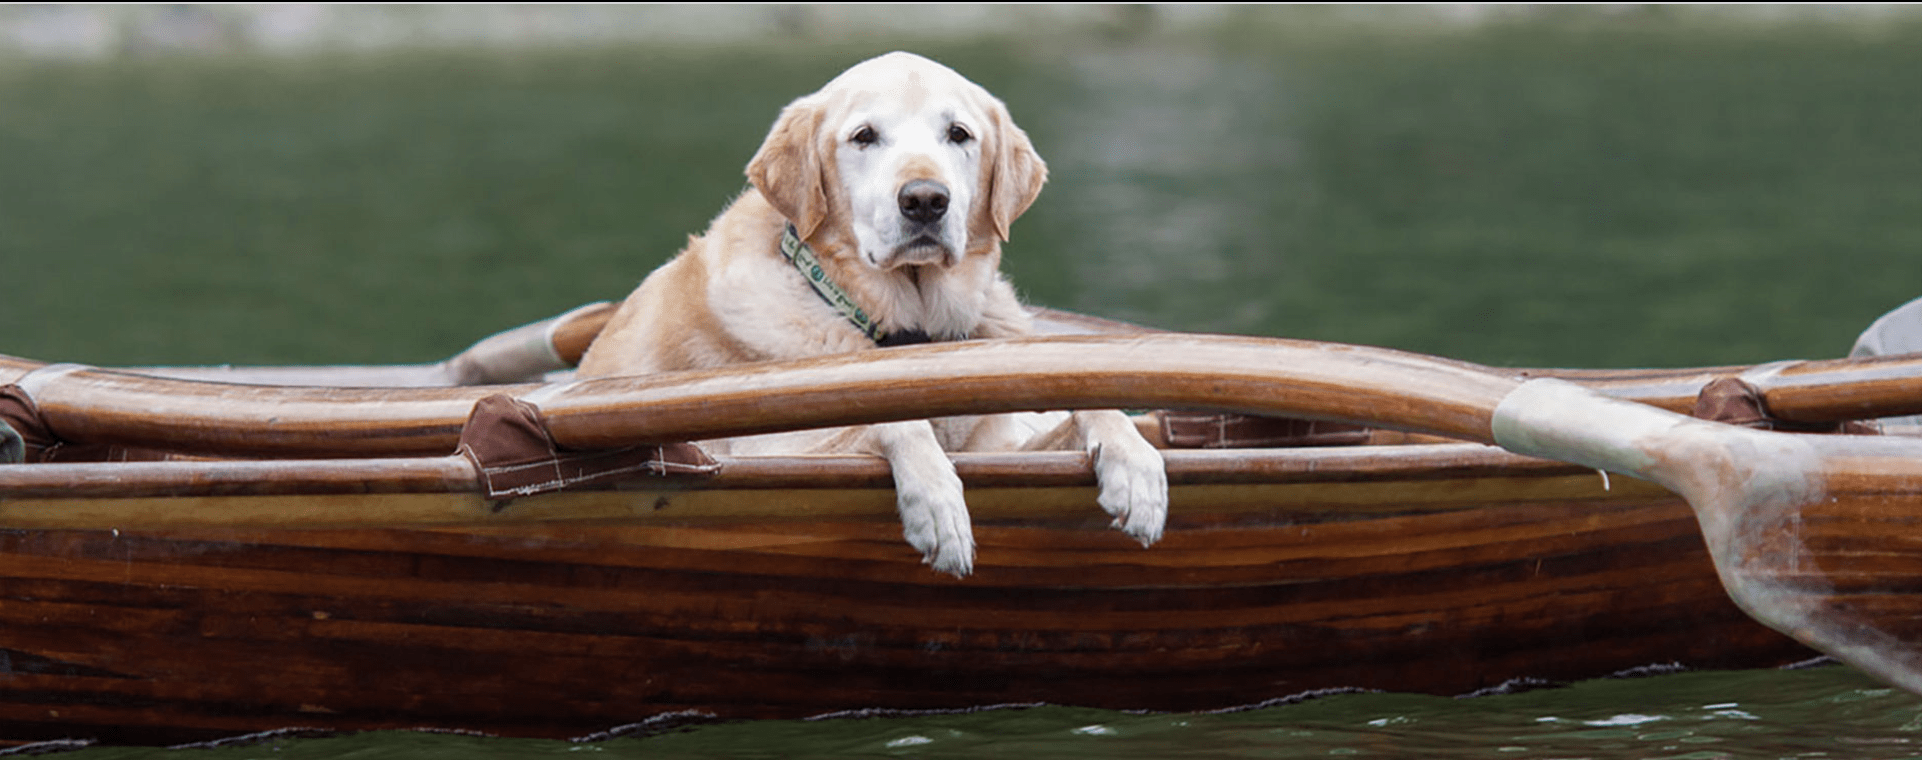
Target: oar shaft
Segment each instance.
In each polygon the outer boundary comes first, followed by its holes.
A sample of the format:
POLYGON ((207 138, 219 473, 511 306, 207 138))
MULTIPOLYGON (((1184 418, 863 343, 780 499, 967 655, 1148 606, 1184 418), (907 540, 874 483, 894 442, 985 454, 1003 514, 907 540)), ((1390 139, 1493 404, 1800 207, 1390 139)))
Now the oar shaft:
POLYGON ((486 394, 505 393, 530 399, 544 411, 556 440, 564 446, 594 448, 648 441, 694 440, 789 429, 1019 410, 1120 407, 1186 407, 1350 422, 1489 442, 1489 414, 1516 382, 1484 367, 1391 350, 1264 338, 1155 334, 1124 337, 1059 337, 958 343, 870 352, 805 361, 541 386, 364 389, 245 386, 171 380, 71 366, 42 367, 18 376, 54 433, 64 440, 227 454, 399 456, 450 453, 473 403, 486 394))
POLYGON ((1486 368, 1390 350, 1260 338, 1157 334, 1128 337, 1061 337, 929 346, 891 352, 886 358, 861 354, 794 363, 652 378, 616 378, 558 386, 537 396, 556 441, 581 448, 613 445, 642 427, 669 440, 698 439, 818 426, 867 423, 898 419, 1039 409, 1125 407, 1195 408, 1359 423, 1487 442, 1491 410, 1517 382, 1486 368))
POLYGON ((1800 362, 1784 366, 1779 371, 1750 380, 1762 390, 1771 415, 1780 419, 1796 422, 1820 422, 1922 414, 1922 353, 1842 360, 1800 362))

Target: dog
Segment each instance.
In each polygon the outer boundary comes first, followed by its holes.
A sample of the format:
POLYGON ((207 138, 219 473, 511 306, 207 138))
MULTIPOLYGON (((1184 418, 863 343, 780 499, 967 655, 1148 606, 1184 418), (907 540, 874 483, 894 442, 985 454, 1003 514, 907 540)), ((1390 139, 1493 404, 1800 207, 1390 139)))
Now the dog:
MULTIPOLYGON (((675 257, 652 273, 624 300, 579 363, 579 377, 630 375, 819 356, 923 342, 1017 337, 1031 333, 1031 317, 1000 270, 1001 246, 1012 222, 1034 202, 1046 179, 1047 167, 999 99, 947 67, 912 53, 894 52, 862 62, 784 108, 746 170, 750 185, 675 257)), ((1098 484, 1098 504, 1114 517, 1114 525, 1147 547, 1162 535, 1167 511, 1167 484, 1163 458, 1121 411, 1095 410, 923 420, 702 442, 716 454, 864 453, 884 457, 891 466, 905 539, 933 569, 960 577, 972 573, 975 547, 961 482, 946 452, 1076 447, 1091 453, 1098 484)))

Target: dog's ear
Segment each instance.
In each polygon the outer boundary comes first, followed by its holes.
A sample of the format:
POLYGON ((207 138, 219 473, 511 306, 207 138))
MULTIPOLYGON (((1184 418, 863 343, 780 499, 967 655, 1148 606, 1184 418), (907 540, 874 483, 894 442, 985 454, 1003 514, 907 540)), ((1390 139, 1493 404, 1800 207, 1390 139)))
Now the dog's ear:
POLYGON ((816 139, 825 109, 812 98, 802 98, 785 107, 764 142, 746 168, 746 176, 772 206, 794 224, 803 240, 809 238, 824 221, 828 213, 825 168, 820 158, 816 139))
POLYGON ((994 138, 984 162, 987 166, 983 209, 989 228, 1001 241, 1008 240, 1010 223, 1025 212, 1038 196, 1047 178, 1047 168, 1023 130, 1014 124, 1004 106, 998 102, 990 109, 994 138))

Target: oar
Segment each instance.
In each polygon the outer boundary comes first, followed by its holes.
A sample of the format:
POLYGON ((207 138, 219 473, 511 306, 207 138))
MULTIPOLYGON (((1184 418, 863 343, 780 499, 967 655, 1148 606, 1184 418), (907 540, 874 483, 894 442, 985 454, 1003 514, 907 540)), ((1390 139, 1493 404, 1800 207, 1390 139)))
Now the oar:
POLYGON ((1829 423, 1922 413, 1922 352, 1897 355, 1842 359, 1774 362, 1762 365, 1653 370, 1577 370, 1531 369, 1518 371, 1527 377, 1553 377, 1573 381, 1609 396, 1633 400, 1675 411, 1689 410, 1704 387, 1711 382, 1730 377, 1739 378, 1757 391, 1772 419, 1792 423, 1829 423))
MULTIPOLYGON (((565 447, 594 448, 946 415, 1057 408, 1184 407, 1358 423, 1495 443, 1513 451, 1646 478, 1683 495, 1694 509, 1723 583, 1736 602, 1759 621, 1877 676, 1922 694, 1922 530, 1922 439, 1811 436, 1758 431, 1688 418, 1649 405, 1613 398, 1564 380, 1520 378, 1489 368, 1391 350, 1284 340, 1156 333, 1121 337, 1064 337, 935 345, 713 371, 505 388, 540 407, 553 438, 565 447)), ((0 360, 0 380, 19 379, 54 432, 67 440, 226 452, 448 452, 473 399, 504 389, 316 389, 233 386, 158 379, 73 367, 42 367, 0 360)))
POLYGON ((1390 427, 1489 442, 1488 421, 1493 405, 1519 382, 1474 365, 1385 349, 1273 339, 1160 333, 1130 337, 1065 337, 954 343, 704 371, 538 385, 425 388, 328 388, 231 385, 152 377, 73 365, 43 365, 0 358, 0 383, 14 382, 30 396, 49 427, 62 440, 227 455, 306 456, 393 456, 445 454, 453 450, 471 407, 483 396, 506 393, 538 404, 559 444, 584 449, 629 445, 637 441, 676 441, 923 417, 1045 409, 1126 407, 1197 408, 1333 420, 1369 420, 1390 427))
POLYGON ((1922 439, 1901 437, 1831 436, 1766 432, 1692 419, 1642 404, 1607 398, 1570 382, 1542 378, 1524 383, 1501 402, 1492 420, 1495 442, 1510 450, 1649 479, 1683 496, 1693 508, 1724 587, 1739 606, 1758 621, 1889 682, 1922 695, 1922 439))
MULTIPOLYGON (((1922 353, 1866 358, 1774 362, 1762 365, 1653 370, 1599 370, 1521 369, 1513 371, 1519 377, 1557 377, 1578 382, 1606 394, 1686 413, 1707 383, 1730 376, 1741 378, 1758 392, 1771 418, 1792 423, 1828 423, 1922 413, 1922 353)), ((441 364, 466 383, 519 381, 537 377, 539 372, 575 366, 614 312, 614 305, 596 301, 555 317, 491 336, 441 364)), ((1035 327, 1040 334, 1129 336, 1166 332, 1153 328, 1054 309, 1035 308, 1035 327)))
MULTIPOLYGON (((1632 399, 1675 411, 1688 411, 1706 384, 1725 377, 1738 376, 1756 390, 1771 419, 1794 423, 1826 423, 1922 413, 1922 353, 1874 358, 1779 362, 1761 365, 1649 370, 1518 369, 1511 372, 1518 377, 1556 377, 1575 381, 1613 397, 1632 399)), ((401 387, 430 387, 535 382, 549 372, 574 367, 614 312, 616 305, 596 301, 553 317, 490 335, 450 358, 434 364, 369 366, 237 367, 154 367, 129 370, 143 374, 184 379, 250 384, 401 387)), ((1035 326, 1038 334, 1130 336, 1171 332, 1065 311, 1035 308, 1035 326)), ((0 356, 0 382, 7 381, 8 362, 0 356)))

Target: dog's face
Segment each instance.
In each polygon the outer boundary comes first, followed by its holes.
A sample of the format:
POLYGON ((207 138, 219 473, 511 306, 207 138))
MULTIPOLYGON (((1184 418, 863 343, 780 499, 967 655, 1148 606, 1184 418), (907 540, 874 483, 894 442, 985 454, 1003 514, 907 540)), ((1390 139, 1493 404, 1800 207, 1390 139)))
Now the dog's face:
POLYGON ((1009 223, 1032 203, 1045 180, 1046 166, 997 98, 948 68, 918 55, 895 52, 858 64, 813 93, 787 106, 748 168, 748 176, 759 191, 810 240, 824 226, 850 240, 862 264, 884 270, 907 266, 952 266, 969 253, 988 250, 1007 237, 1009 223))

